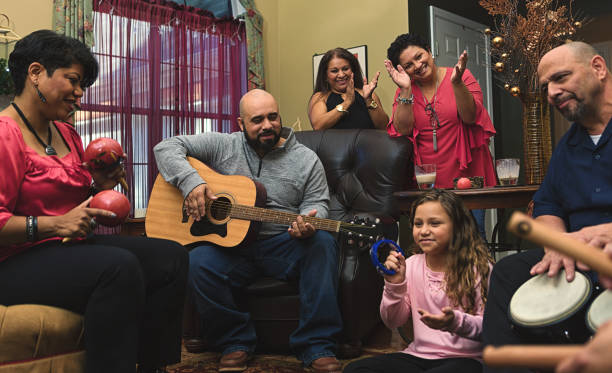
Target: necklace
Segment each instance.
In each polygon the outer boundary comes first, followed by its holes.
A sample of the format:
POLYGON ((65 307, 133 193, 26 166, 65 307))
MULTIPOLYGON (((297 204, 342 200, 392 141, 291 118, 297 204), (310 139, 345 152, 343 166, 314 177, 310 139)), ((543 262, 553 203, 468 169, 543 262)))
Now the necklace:
POLYGON ((439 72, 436 67, 436 81, 434 93, 432 97, 432 101, 430 103, 426 98, 425 94, 422 94, 423 98, 425 111, 429 114, 433 132, 433 149, 436 153, 438 149, 437 146, 437 129, 441 126, 436 112, 435 111, 435 107, 437 91, 438 87, 439 87, 440 81, 438 76, 439 72))
POLYGON ((27 127, 34 135, 38 141, 45 149, 45 153, 48 155, 57 155, 56 150, 51 146, 52 138, 52 132, 50 126, 48 128, 48 135, 47 144, 43 142, 43 141, 38 135, 32 126, 16 103, 12 102, 10 103, 15 109, 20 117, 23 121, 27 127))

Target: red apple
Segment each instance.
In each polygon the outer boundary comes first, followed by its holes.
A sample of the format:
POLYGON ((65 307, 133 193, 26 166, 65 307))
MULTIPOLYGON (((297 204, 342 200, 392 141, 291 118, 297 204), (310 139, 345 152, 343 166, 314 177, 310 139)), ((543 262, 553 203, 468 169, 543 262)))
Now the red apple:
POLYGON ((90 202, 89 207, 102 209, 110 211, 116 214, 115 218, 99 216, 94 219, 101 225, 112 227, 122 224, 128 216, 130 209, 130 204, 127 198, 123 194, 113 190, 105 190, 95 195, 90 202))
POLYGON ((472 187, 471 182, 469 178, 465 177, 462 177, 458 179, 456 185, 457 189, 468 189, 472 187))
POLYGON ((120 144, 113 139, 103 137, 92 141, 86 148, 84 156, 84 161, 88 164, 91 169, 103 169, 118 164, 123 157, 124 152, 120 144))

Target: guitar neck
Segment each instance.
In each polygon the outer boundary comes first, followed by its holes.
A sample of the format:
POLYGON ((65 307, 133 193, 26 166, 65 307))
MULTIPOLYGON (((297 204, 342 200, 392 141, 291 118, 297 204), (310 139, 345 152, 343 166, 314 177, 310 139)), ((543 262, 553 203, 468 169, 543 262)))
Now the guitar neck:
POLYGON ((298 216, 302 216, 305 222, 312 224, 317 229, 332 232, 338 232, 342 223, 334 220, 315 217, 307 216, 281 211, 265 209, 264 208, 240 205, 232 205, 230 215, 231 217, 239 219, 263 222, 289 225, 294 222, 295 222, 298 216))

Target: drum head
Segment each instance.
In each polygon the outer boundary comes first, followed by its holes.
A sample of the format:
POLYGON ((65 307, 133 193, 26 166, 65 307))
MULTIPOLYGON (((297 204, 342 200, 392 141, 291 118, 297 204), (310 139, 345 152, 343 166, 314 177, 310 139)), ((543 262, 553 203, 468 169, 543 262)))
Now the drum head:
POLYGON ((590 306, 587 314, 586 321, 588 326, 594 334, 599 327, 607 321, 612 319, 612 290, 606 290, 599 295, 595 299, 590 306))
POLYGON ((591 296, 591 283, 589 279, 578 271, 573 282, 567 282, 564 269, 556 277, 550 278, 545 274, 537 275, 526 282, 514 293, 509 306, 509 314, 511 319, 515 324, 526 327, 538 327, 556 324, 568 318, 581 309, 591 296))

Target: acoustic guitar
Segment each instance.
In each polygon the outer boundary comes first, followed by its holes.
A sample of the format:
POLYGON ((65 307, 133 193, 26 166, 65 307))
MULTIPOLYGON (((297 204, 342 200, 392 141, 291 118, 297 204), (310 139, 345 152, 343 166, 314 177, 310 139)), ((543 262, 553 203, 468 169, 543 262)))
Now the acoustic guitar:
MULTIPOLYGON (((184 206, 184 198, 178 189, 164 180, 161 174, 157 176, 149 201, 145 222, 145 229, 148 237, 170 239, 184 245, 206 242, 225 247, 233 247, 256 238, 260 225, 264 222, 288 225, 297 220, 298 214, 264 208, 266 200, 266 193, 263 185, 245 176, 219 174, 197 159, 188 157, 189 163, 210 186, 219 199, 206 201, 206 216, 197 221, 187 215, 184 206)), ((350 223, 302 215, 304 221, 313 225, 316 229, 334 232, 346 233, 358 240, 363 239, 374 242, 380 234, 378 224, 350 223)))

